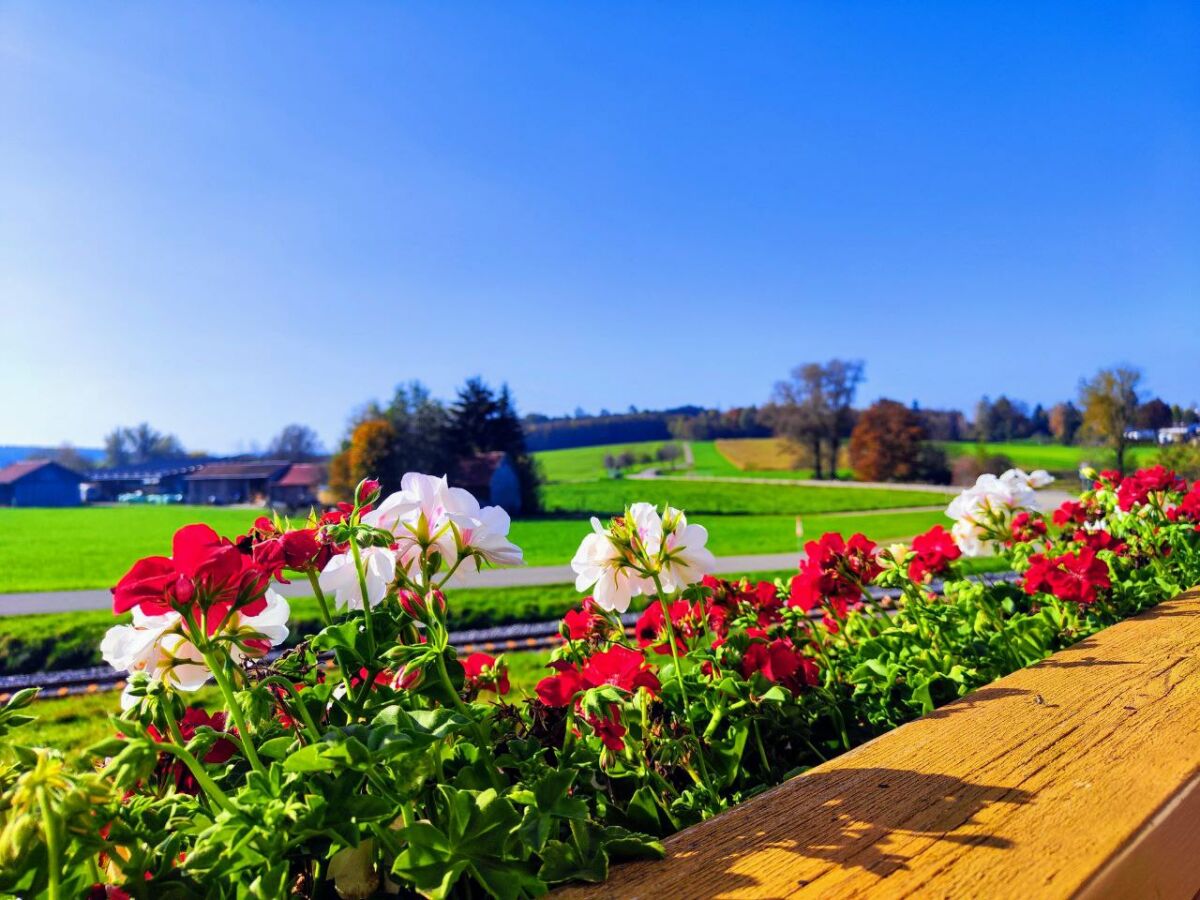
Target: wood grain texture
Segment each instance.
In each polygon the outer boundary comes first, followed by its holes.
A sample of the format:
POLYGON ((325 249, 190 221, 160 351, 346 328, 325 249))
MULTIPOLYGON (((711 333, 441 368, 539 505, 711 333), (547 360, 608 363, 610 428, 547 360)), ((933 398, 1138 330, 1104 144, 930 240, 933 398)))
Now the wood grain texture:
POLYGON ((1091 897, 1192 897, 1200 888, 1200 830, 1192 781, 1200 774, 1200 591, 1194 590, 860 747, 722 815, 668 839, 666 861, 616 866, 606 884, 560 890, 561 897, 671 898, 860 897, 1068 897, 1084 892, 1091 897))

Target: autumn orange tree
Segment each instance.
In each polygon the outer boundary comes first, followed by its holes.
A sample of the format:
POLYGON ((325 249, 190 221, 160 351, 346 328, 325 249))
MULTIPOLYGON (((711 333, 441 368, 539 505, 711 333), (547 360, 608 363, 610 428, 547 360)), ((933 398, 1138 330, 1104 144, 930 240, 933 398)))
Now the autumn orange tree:
POLYGON ((330 490, 340 499, 351 499, 355 486, 366 477, 373 477, 377 474, 383 477, 393 476, 397 487, 399 475, 394 473, 393 459, 396 435, 391 423, 382 418, 369 418, 357 424, 353 429, 348 445, 331 459, 329 473, 330 490))
POLYGON ((896 481, 911 480, 918 476, 922 450, 928 434, 918 415, 903 404, 882 398, 862 413, 850 436, 849 452, 851 465, 858 479, 868 481, 896 481))

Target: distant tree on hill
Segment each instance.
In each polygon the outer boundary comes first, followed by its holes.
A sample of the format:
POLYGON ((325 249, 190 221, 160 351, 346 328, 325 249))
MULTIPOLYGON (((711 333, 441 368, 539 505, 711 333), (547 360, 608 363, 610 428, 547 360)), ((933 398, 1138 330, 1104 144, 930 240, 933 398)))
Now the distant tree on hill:
POLYGON ((1170 427, 1175 420, 1171 407, 1160 398, 1156 397, 1139 405, 1135 414, 1135 427, 1139 429, 1157 429, 1170 427))
POLYGON ((1108 445, 1115 452, 1117 469, 1124 472, 1127 443, 1125 433, 1134 423, 1139 401, 1140 370, 1130 366, 1121 366, 1108 369, 1102 369, 1091 379, 1081 381, 1079 391, 1085 432, 1108 445))
POLYGON ((683 455, 682 450, 679 445, 672 443, 664 445, 658 449, 656 456, 659 461, 669 463, 671 468, 674 468, 677 460, 683 455))
POLYGON ((1076 406, 1069 401, 1056 404, 1051 409, 1048 416, 1048 423, 1051 435, 1061 444, 1070 445, 1074 443, 1082 422, 1082 415, 1076 406))
POLYGON ((881 399, 861 413, 850 437, 849 453, 851 465, 857 478, 866 481, 911 481, 917 478, 921 470, 922 451, 928 436, 917 414, 904 405, 893 400, 881 399))
POLYGON ((770 424, 777 435, 792 441, 808 451, 816 479, 825 477, 826 467, 824 463, 828 451, 828 477, 836 477, 838 450, 843 438, 850 434, 854 421, 853 401, 858 387, 864 378, 863 362, 834 359, 825 364, 809 363, 794 368, 789 380, 777 382, 770 403, 762 412, 763 420, 770 424))
POLYGON ((267 455, 272 458, 298 462, 306 462, 318 459, 324 456, 324 449, 316 432, 308 426, 300 424, 289 424, 271 440, 267 450, 267 455))
POLYGON ((105 464, 109 466, 140 464, 155 459, 165 459, 182 457, 187 454, 176 436, 159 432, 144 422, 132 427, 117 427, 105 437, 105 464))

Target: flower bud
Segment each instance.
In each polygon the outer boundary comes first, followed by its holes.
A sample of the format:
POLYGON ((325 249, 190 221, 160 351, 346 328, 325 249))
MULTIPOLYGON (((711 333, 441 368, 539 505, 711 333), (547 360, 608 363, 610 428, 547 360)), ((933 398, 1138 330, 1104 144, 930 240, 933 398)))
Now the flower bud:
POLYGON ((410 691, 415 690, 422 684, 424 677, 424 671, 419 667, 408 664, 403 667, 393 679, 392 686, 393 690, 401 690, 410 691))
POLYGON ((360 508, 373 503, 379 496, 381 489, 380 483, 377 479, 367 478, 360 482, 355 491, 355 505, 360 508))
POLYGON ((421 594, 410 590, 400 590, 397 595, 398 601, 402 609, 406 614, 415 619, 424 619, 427 609, 424 598, 421 594))

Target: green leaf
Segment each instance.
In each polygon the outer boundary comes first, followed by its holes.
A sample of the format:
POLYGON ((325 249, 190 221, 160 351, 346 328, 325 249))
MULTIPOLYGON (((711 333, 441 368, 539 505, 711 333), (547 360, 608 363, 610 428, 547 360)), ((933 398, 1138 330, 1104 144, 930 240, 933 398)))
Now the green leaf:
POLYGON ((330 771, 337 767, 333 761, 322 757, 322 745, 314 744, 303 747, 286 758, 283 768, 287 772, 305 772, 330 771))

